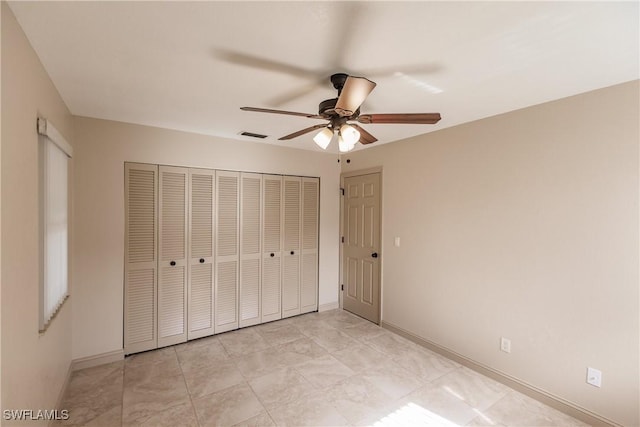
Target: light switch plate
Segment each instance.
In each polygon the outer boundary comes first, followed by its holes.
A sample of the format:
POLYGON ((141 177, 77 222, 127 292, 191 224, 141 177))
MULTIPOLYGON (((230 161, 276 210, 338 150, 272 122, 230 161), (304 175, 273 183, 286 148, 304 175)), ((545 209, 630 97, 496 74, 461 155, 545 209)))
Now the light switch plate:
POLYGON ((396 247, 400 247, 400 237, 395 237, 394 242, 394 246, 396 247))

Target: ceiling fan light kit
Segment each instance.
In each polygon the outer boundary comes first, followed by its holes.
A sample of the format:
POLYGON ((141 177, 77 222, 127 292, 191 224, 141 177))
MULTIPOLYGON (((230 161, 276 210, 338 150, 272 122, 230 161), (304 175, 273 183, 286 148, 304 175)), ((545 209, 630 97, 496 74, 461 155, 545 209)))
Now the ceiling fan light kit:
POLYGON ((308 118, 329 120, 328 125, 315 125, 282 137, 278 140, 285 140, 292 139, 316 130, 321 129, 313 138, 314 142, 324 150, 330 145, 336 128, 338 131, 338 144, 340 152, 347 152, 352 150, 357 142, 364 144, 374 143, 378 140, 363 128, 355 123, 347 123, 351 121, 367 124, 436 124, 441 118, 440 113, 380 114, 370 114, 360 115, 360 107, 377 84, 363 77, 353 77, 343 73, 331 75, 330 81, 338 92, 338 98, 322 101, 319 105, 319 111, 317 115, 311 114, 253 107, 240 107, 244 111, 248 111, 299 116, 308 118))
POLYGON ((355 146, 355 141, 352 145, 340 135, 338 137, 338 143, 339 151, 342 153, 348 152, 352 150, 355 146))
POLYGON ((318 146, 324 150, 326 150, 332 139, 334 134, 332 130, 326 127, 316 134, 316 135, 313 139, 318 146))

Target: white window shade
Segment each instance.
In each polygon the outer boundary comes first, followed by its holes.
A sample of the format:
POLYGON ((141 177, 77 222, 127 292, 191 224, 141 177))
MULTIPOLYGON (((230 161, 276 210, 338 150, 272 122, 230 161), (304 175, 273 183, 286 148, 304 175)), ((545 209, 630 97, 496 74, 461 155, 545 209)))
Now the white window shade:
POLYGON ((40 134, 41 184, 41 244, 40 331, 45 330, 51 320, 55 315, 68 295, 68 158, 72 155, 71 147, 55 129, 43 119, 38 119, 38 130, 40 134))

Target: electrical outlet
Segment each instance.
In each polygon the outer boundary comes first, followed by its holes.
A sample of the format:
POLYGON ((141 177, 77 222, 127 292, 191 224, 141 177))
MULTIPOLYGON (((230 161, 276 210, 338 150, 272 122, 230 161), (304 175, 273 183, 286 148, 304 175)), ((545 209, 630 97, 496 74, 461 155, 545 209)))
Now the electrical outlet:
POLYGON ((511 341, 508 339, 504 337, 501 337, 500 347, 501 351, 508 353, 511 353, 511 341))
POLYGON ((602 373, 601 371, 594 368, 588 367, 587 370, 587 383, 592 385, 596 387, 601 387, 602 377, 602 373))

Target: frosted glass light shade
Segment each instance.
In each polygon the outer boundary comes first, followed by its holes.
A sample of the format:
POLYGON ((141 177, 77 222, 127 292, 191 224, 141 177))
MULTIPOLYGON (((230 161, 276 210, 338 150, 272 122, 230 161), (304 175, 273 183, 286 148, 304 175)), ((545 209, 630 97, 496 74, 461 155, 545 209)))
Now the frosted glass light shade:
POLYGON ((328 128, 328 127, 323 129, 315 135, 313 139, 316 144, 321 148, 324 150, 327 148, 331 141, 333 136, 333 131, 328 128))
POLYGON ((360 132, 355 128, 347 124, 343 124, 340 129, 340 133, 346 142, 353 147, 359 141, 360 137, 360 132))
POLYGON ((339 151, 342 152, 348 152, 352 150, 355 146, 355 143, 351 144, 346 141, 342 135, 339 135, 338 140, 339 151))

